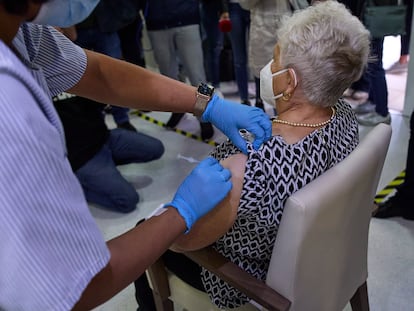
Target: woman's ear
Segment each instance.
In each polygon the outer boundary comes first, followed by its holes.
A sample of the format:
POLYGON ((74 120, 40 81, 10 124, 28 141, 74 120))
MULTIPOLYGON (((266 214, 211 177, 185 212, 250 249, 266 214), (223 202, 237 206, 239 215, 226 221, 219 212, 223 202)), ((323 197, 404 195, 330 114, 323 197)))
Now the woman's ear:
POLYGON ((293 94, 293 93, 296 88, 298 84, 297 76, 295 70, 292 68, 288 68, 288 79, 287 84, 288 82, 288 88, 287 86, 286 92, 289 93, 293 94))

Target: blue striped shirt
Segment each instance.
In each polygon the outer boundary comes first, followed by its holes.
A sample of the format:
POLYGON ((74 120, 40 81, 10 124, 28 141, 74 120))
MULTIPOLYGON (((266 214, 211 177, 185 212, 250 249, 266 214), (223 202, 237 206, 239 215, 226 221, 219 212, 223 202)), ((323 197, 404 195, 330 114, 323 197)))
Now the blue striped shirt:
POLYGON ((87 61, 85 53, 52 28, 25 23, 20 29, 13 43, 17 56, 0 40, 0 239, 0 310, 70 310, 78 300, 88 283, 108 262, 110 255, 103 237, 90 213, 81 188, 71 169, 66 153, 63 130, 50 97, 70 88, 78 82, 85 70, 87 61))

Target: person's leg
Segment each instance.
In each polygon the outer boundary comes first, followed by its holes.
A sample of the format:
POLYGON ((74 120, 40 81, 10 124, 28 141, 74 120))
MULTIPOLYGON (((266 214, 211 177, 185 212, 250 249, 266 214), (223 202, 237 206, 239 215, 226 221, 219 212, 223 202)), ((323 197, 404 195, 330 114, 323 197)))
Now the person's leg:
POLYGON ((134 22, 133 22, 117 31, 120 39, 122 54, 123 58, 128 62, 138 65, 145 68, 145 62, 142 43, 142 20, 139 14, 134 22))
POLYGON ((405 177, 404 181, 397 189, 396 194, 380 204, 378 210, 374 217, 379 218, 386 218, 403 216, 405 219, 414 220, 414 191, 413 193, 414 185, 414 112, 413 110, 410 120, 410 135, 406 162, 405 177))
POLYGON ((150 287, 146 273, 143 273, 139 278, 134 281, 135 293, 135 297, 138 304, 138 308, 137 311, 156 311, 155 302, 153 296, 152 291, 150 287))
POLYGON ((367 74, 370 81, 369 99, 375 106, 375 111, 365 114, 357 116, 358 121, 361 125, 372 126, 381 123, 391 123, 391 118, 388 109, 388 97, 387 84, 382 62, 383 50, 383 38, 376 38, 371 41, 372 54, 375 58, 375 61, 369 63, 367 74))
POLYGON ((376 107, 369 99, 369 93, 371 81, 370 80, 370 74, 367 69, 363 73, 359 80, 353 83, 351 87, 351 93, 347 96, 359 103, 353 107, 354 112, 359 115, 374 112, 376 107))
MULTIPOLYGON (((112 57, 120 59, 121 57, 121 48, 119 36, 116 32, 110 33, 103 33, 96 28, 92 28, 88 29, 82 29, 78 34, 78 38, 76 43, 83 47, 99 52, 112 57)), ((111 113, 117 126, 133 131, 136 131, 135 127, 129 122, 129 108, 119 107, 115 106, 111 106, 111 113)))
POLYGON ((118 32, 104 33, 100 32, 99 38, 96 42, 95 47, 95 51, 99 52, 112 57, 115 58, 120 59, 122 55, 121 49, 121 45, 119 37, 117 33, 118 32))
POLYGON ((210 81, 215 88, 218 88, 220 84, 220 74, 219 76, 220 68, 220 54, 223 47, 223 33, 219 29, 218 25, 219 17, 220 6, 220 1, 201 1, 201 21, 205 35, 206 48, 205 50, 206 74, 208 81, 210 81))
POLYGON ((406 33, 400 36, 400 40, 401 46, 399 60, 394 63, 387 69, 387 73, 392 74, 397 74, 402 72, 406 72, 408 69, 409 55, 409 51, 412 21, 413 5, 413 0, 405 0, 404 3, 407 7, 406 14, 405 27, 406 33))
POLYGON ((157 63, 160 73, 174 79, 178 79, 178 68, 176 48, 175 48, 173 39, 173 31, 170 29, 166 30, 148 31, 148 36, 150 40, 152 47, 154 55, 155 60, 157 63))
POLYGON ((359 80, 358 80, 352 84, 351 88, 355 91, 360 91, 364 92, 369 93, 370 87, 370 80, 366 70, 365 70, 359 80))
MULTIPOLYGON (((96 51, 100 52, 106 55, 119 59, 121 59, 122 55, 121 48, 121 43, 120 38, 117 32, 112 32, 114 33, 109 33, 103 34, 102 38, 105 40, 100 40, 96 45, 96 51)), ((130 123, 129 114, 129 108, 122 107, 116 106, 111 106, 111 113, 115 123, 116 123, 119 128, 123 128, 132 131, 136 131, 136 128, 130 123)))
POLYGON ((107 143, 108 148, 111 150, 112 158, 116 165, 120 165, 132 163, 143 163, 159 159, 163 154, 165 149, 161 141, 148 135, 138 132, 126 131, 122 129, 112 129, 110 133, 107 143))
MULTIPOLYGON (((206 79, 203 62, 203 55, 199 25, 192 25, 188 26, 180 27, 175 28, 175 34, 174 41, 176 45, 179 58, 190 81, 193 86, 197 86, 201 82, 206 81, 206 79)), ((201 138, 204 140, 210 139, 214 134, 214 129, 210 123, 204 123, 200 122, 201 138)))
POLYGON ((183 66, 184 70, 190 81, 193 86, 197 86, 201 82, 207 81, 206 80, 205 72, 203 62, 203 54, 200 33, 200 29, 199 25, 188 25, 190 26, 176 27, 174 29, 174 39, 175 45, 177 49, 178 56, 183 66))
POLYGON ((91 50, 96 50, 96 41, 100 39, 100 35, 103 34, 96 28, 80 28, 82 29, 77 29, 77 37, 75 41, 74 40, 75 43, 83 48, 91 50))
POLYGON ((99 152, 91 159, 75 172, 76 175, 83 189, 87 201, 105 207, 125 213, 131 212, 135 209, 139 199, 139 197, 134 187, 128 182, 124 178, 117 169, 112 157, 112 153, 106 143, 99 152))
POLYGON ((229 13, 232 24, 232 29, 230 32, 230 39, 232 47, 234 64, 236 81, 238 86, 239 94, 242 102, 248 102, 248 77, 247 54, 247 39, 250 21, 250 15, 249 11, 245 10, 237 3, 229 3, 229 13))
MULTIPOLYGON (((409 54, 409 47, 411 32, 412 23, 413 5, 413 0, 407 0, 405 1, 404 1, 407 6, 406 21, 405 26, 406 24, 406 34, 401 36, 401 47, 400 56, 401 54, 400 60, 400 64, 401 62, 401 57, 404 56, 408 56, 409 54)), ((408 58, 404 59, 404 62, 408 62, 408 58)))
POLYGON ((369 63, 368 67, 370 72, 370 78, 371 82, 370 86, 369 97, 376 107, 376 111, 379 115, 384 116, 388 115, 388 97, 387 84, 384 70, 382 61, 383 55, 383 46, 384 38, 379 38, 377 39, 373 39, 371 45, 373 54, 377 59, 373 62, 369 63))
MULTIPOLYGON (((174 29, 170 29, 166 30, 148 31, 148 36, 150 40, 154 53, 154 57, 158 65, 160 73, 174 79, 178 79, 179 72, 178 59, 174 41, 174 29)), ((173 128, 177 125, 184 115, 184 113, 172 113, 170 118, 166 124, 167 128, 173 128)))
POLYGON ((127 130, 136 132, 137 131, 135 127, 130 123, 129 114, 129 108, 122 107, 116 106, 111 106, 111 108, 110 112, 112 115, 114 120, 117 125, 118 128, 122 128, 127 130))
POLYGON ((413 111, 410 118, 410 136, 409 140, 407 156, 406 161, 406 165, 404 183, 400 186, 397 192, 397 196, 401 197, 402 200, 407 202, 407 207, 410 201, 413 206, 413 216, 414 214, 414 195, 413 191, 414 187, 414 111, 413 111))

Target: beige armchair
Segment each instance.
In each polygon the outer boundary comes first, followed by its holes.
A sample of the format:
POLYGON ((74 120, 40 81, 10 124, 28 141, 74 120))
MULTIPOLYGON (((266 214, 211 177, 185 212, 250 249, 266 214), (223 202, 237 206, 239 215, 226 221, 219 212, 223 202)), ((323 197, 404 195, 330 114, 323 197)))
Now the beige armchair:
MULTIPOLYGON (((341 311, 350 300, 353 310, 369 310, 367 290, 367 253, 369 224, 375 195, 391 136, 391 126, 381 124, 372 129, 355 150, 344 160, 291 196, 287 201, 275 244, 267 277, 266 282, 259 281, 245 272, 209 247, 198 251, 185 253, 188 257, 215 273, 221 278, 244 292, 252 299, 250 303, 235 310, 258 310, 341 311)), ((219 310, 212 305, 208 296, 186 284, 163 267, 161 259, 147 270, 158 310, 173 310, 173 302, 188 311, 219 310)))

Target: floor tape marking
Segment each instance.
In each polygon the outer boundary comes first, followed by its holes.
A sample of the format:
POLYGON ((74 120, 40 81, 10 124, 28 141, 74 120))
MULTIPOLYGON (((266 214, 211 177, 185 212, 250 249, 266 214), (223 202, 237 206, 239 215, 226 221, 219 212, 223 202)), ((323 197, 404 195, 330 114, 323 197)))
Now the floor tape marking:
MULTIPOLYGON (((217 146, 220 144, 212 140, 204 141, 201 137, 189 132, 176 128, 170 128, 168 129, 172 131, 187 137, 190 138, 206 143, 213 146, 217 146)), ((164 123, 149 116, 142 112, 138 110, 131 112, 131 113, 147 121, 157 125, 161 127, 167 128, 166 123, 164 123)))
POLYGON ((405 176, 405 170, 404 170, 396 177, 386 186, 380 191, 376 195, 374 200, 376 204, 380 203, 391 193, 400 185, 404 182, 405 176))

